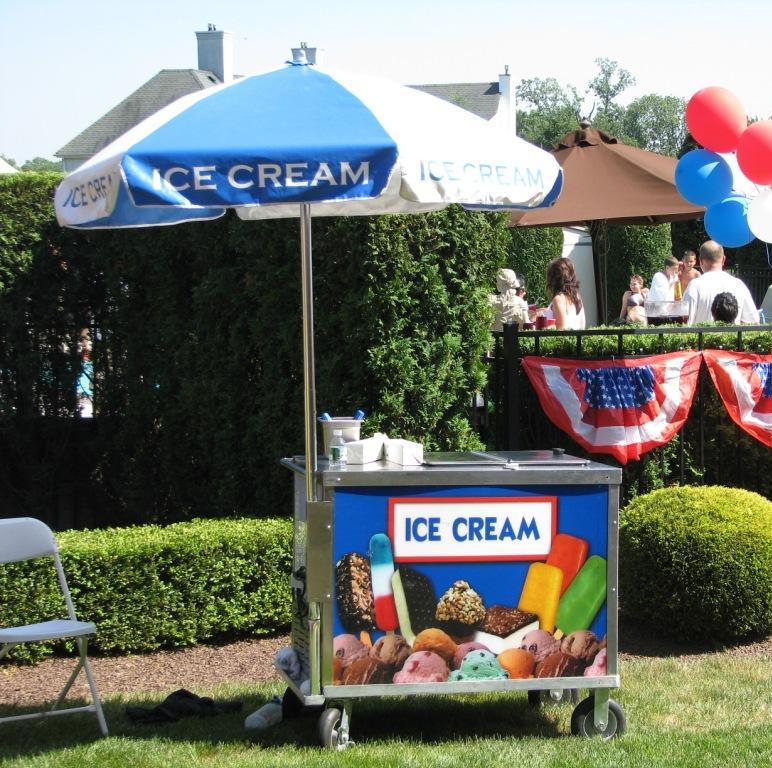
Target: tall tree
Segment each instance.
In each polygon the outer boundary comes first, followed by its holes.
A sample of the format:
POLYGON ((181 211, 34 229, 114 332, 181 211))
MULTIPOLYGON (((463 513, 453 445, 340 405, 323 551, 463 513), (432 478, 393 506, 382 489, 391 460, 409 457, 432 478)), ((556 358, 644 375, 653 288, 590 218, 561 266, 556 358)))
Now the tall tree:
POLYGON ((588 93, 594 94, 599 113, 610 112, 616 105, 615 100, 626 90, 635 84, 635 78, 630 72, 622 68, 616 61, 605 58, 599 58, 595 60, 600 72, 591 80, 588 86, 588 93))
POLYGON ((595 62, 599 69, 598 74, 590 81, 586 92, 593 101, 592 106, 587 116, 592 122, 595 127, 600 129, 623 140, 627 139, 624 130, 624 120, 625 110, 616 100, 622 93, 635 83, 635 79, 630 72, 620 67, 616 61, 604 58, 598 58, 595 62))
POLYGON ((661 96, 657 94, 647 94, 630 103, 624 113, 623 123, 625 136, 634 144, 647 150, 674 157, 678 156, 686 136, 686 129, 684 117, 686 103, 685 99, 674 96, 661 96))
POLYGON ((63 164, 61 160, 53 161, 39 156, 25 162, 21 167, 21 171, 50 172, 63 172, 63 164))
POLYGON ((552 149, 563 135, 578 127, 579 116, 581 105, 581 98, 573 86, 563 88, 555 78, 535 78, 523 80, 517 87, 518 105, 525 107, 518 110, 517 116, 518 132, 522 137, 545 149, 552 149))

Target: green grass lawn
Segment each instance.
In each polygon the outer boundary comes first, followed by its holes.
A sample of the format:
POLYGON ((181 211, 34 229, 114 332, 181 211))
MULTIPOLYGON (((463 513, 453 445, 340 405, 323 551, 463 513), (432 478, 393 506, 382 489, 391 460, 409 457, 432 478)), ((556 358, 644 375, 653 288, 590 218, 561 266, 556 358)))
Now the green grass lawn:
POLYGON ((326 766, 501 766, 566 767, 634 766, 639 768, 754 766, 768 768, 772 761, 772 657, 732 657, 731 651, 687 660, 675 658, 636 659, 622 663, 622 688, 613 695, 625 709, 628 725, 627 734, 607 742, 570 736, 571 703, 547 704, 536 710, 529 707, 524 694, 371 700, 354 703, 351 737, 357 744, 341 754, 319 748, 316 739, 317 716, 305 716, 282 723, 251 740, 243 728, 243 717, 281 689, 277 686, 227 686, 195 693, 242 699, 244 712, 159 726, 132 726, 123 715, 125 705, 154 706, 163 696, 108 697, 104 705, 112 736, 100 739, 95 717, 84 715, 0 726, 0 764, 5 768, 81 768, 85 766, 146 768, 276 766, 280 768, 326 766))

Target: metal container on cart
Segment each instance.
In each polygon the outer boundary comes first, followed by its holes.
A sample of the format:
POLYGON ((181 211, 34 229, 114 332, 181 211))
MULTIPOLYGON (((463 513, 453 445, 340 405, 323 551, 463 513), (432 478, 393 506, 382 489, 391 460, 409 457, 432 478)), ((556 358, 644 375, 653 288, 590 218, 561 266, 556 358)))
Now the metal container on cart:
POLYGON ((307 502, 304 458, 283 459, 282 464, 294 473, 294 538, 292 646, 300 658, 311 693, 285 676, 284 715, 289 716, 306 706, 323 706, 318 729, 323 745, 341 750, 348 745, 353 700, 358 698, 486 692, 524 692, 535 705, 545 696, 577 702, 582 688, 590 694, 574 708, 571 725, 573 734, 614 736, 625 730, 624 712, 608 695, 619 686, 617 602, 618 524, 620 469, 566 455, 558 450, 428 455, 423 465, 406 467, 383 461, 331 470, 322 461, 316 477, 319 501, 307 502), (333 649, 373 642, 390 634, 403 635, 422 650, 385 671, 385 665, 359 665, 359 676, 347 675, 333 649), (461 661, 450 659, 453 646, 476 641, 489 650, 461 661), (499 663, 515 657, 520 668, 510 678, 499 663), (448 673, 434 674, 444 654, 448 673))

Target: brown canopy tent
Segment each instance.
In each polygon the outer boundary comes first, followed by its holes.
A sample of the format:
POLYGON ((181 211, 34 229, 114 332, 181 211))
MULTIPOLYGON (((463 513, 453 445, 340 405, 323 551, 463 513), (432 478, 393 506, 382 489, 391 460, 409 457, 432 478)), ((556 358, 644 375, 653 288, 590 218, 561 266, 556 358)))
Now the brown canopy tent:
POLYGON ((534 211, 513 213, 510 222, 512 226, 565 226, 588 225, 592 236, 595 276, 601 319, 607 315, 605 261, 608 249, 607 224, 626 225, 655 224, 702 217, 705 209, 688 203, 676 190, 674 178, 676 159, 626 145, 583 122, 582 128, 563 137, 553 153, 564 170, 564 187, 554 206, 534 211))

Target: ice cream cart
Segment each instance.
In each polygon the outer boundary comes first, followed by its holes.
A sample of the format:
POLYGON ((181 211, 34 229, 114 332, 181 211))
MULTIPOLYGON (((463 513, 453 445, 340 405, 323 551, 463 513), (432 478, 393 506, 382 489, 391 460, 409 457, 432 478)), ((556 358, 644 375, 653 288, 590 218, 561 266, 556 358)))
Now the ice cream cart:
POLYGON ((570 729, 577 735, 617 736, 625 729, 625 714, 609 693, 619 686, 617 602, 618 523, 620 470, 558 451, 428 454, 421 466, 404 466, 382 461, 330 470, 321 459, 314 479, 318 501, 308 501, 304 458, 283 459, 282 464, 294 473, 294 525, 292 646, 300 659, 307 682, 303 687, 286 675, 285 714, 304 706, 323 706, 318 730, 323 745, 341 750, 348 746, 352 702, 359 698, 502 691, 527 693, 532 704, 547 696, 557 700, 585 688, 590 694, 574 708, 570 729))

